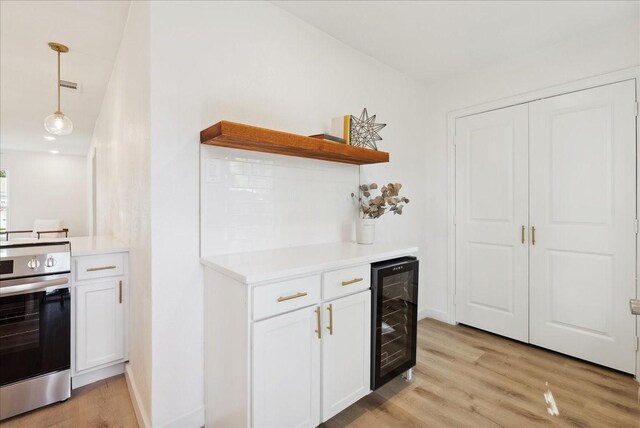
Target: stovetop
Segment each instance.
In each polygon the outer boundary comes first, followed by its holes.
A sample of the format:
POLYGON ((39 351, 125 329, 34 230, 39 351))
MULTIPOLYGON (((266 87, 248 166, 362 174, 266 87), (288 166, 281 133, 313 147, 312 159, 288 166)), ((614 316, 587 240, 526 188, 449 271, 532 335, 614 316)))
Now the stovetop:
POLYGON ((12 247, 29 246, 52 245, 69 243, 69 240, 64 238, 48 238, 45 240, 34 238, 25 238, 21 239, 14 239, 7 241, 0 241, 0 248, 12 247))

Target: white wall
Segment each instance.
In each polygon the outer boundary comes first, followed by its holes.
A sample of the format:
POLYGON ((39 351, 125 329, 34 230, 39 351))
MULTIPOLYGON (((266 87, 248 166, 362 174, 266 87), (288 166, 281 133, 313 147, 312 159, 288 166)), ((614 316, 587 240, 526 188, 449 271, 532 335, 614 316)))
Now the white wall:
MULTIPOLYGON (((3 151, 0 157, 1 169, 8 169, 8 195, 9 199, 8 216, 8 230, 31 230, 35 219, 61 219, 69 230, 69 236, 85 236, 88 230, 87 213, 87 183, 86 158, 81 156, 22 151, 3 151)), ((30 236, 22 234, 10 236, 14 238, 25 238, 30 236)))
POLYGON ((207 255, 348 240, 352 238, 354 204, 350 194, 356 190, 359 177, 358 166, 261 153, 244 153, 237 150, 202 146, 201 224, 201 253, 207 255))
POLYGON ((119 51, 95 128, 92 143, 96 153, 97 205, 97 235, 114 235, 130 247, 129 265, 130 289, 129 357, 128 376, 138 395, 135 399, 141 407, 142 416, 149 424, 152 411, 152 364, 151 343, 152 339, 151 296, 150 174, 149 77, 149 4, 145 2, 132 2, 126 26, 119 51))
MULTIPOLYGON (((202 425, 203 381, 203 280, 199 257, 199 131, 223 119, 308 135, 328 130, 331 118, 347 113, 358 114, 364 106, 389 126, 381 132, 384 139, 379 148, 392 152, 390 164, 362 168, 363 179, 403 182, 406 195, 413 199, 403 215, 381 220, 378 229, 378 240, 424 245, 423 188, 426 95, 423 88, 413 80, 348 47, 267 2, 157 2, 151 4, 151 97, 153 282, 153 424, 202 425)), ((220 202, 207 208, 221 224, 216 228, 212 223, 202 245, 206 252, 240 250, 339 240, 351 231, 354 214, 349 194, 358 184, 358 167, 324 162, 205 147, 205 156, 218 159, 223 180, 234 180, 233 174, 246 182, 237 187, 230 181, 219 182, 220 202), (274 200, 265 202, 231 195, 238 188, 256 190, 270 180, 257 184, 254 166, 265 159, 273 172, 291 178, 272 180, 274 200), (244 202, 246 209, 266 209, 266 215, 243 215, 248 225, 238 228, 237 214, 244 202), (247 233, 257 233, 255 241, 246 238, 247 233), (280 214, 292 222, 279 220, 271 223, 280 214), (323 213, 327 219, 314 227, 323 213), (268 229, 278 227, 280 234, 268 229)))
POLYGON ((431 268, 421 272, 427 275, 425 289, 428 315, 447 320, 447 241, 447 113, 456 110, 503 98, 634 66, 640 64, 640 28, 638 17, 631 17, 627 23, 581 35, 538 51, 531 52, 504 62, 443 81, 429 87, 429 108, 425 117, 428 121, 428 132, 426 140, 427 162, 425 182, 427 199, 427 214, 425 218, 427 247, 426 258, 431 268))

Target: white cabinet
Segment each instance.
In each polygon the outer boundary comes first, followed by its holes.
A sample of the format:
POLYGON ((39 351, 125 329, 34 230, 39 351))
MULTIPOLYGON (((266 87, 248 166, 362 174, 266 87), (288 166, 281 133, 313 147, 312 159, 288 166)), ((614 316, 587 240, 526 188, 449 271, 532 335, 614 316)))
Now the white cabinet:
POLYGON ((371 291, 367 290, 356 294, 257 322, 253 323, 253 378, 252 382, 253 400, 253 427, 312 427, 329 419, 370 392, 371 291), (322 413, 320 403, 321 389, 322 393, 322 413))
POLYGON ((253 284, 241 282, 213 269, 205 269, 205 381, 206 427, 315 427, 326 421, 371 392, 371 291, 369 287, 370 265, 359 262, 351 266, 311 272, 304 276, 284 277, 280 280, 253 284))
POLYGON ((253 425, 257 427, 302 427, 318 425, 320 420, 320 360, 321 342, 318 335, 318 318, 320 307, 309 307, 254 323, 253 332, 253 425))
POLYGON ((371 318, 371 290, 352 295, 322 304, 325 322, 325 328, 322 340, 322 422, 326 421, 370 392, 371 318))
POLYGON ((125 347, 124 324, 124 307, 123 303, 124 283, 123 279, 108 279, 93 283, 77 286, 75 290, 76 294, 76 370, 81 371, 123 359, 125 347))
POLYGON ((128 313, 128 278, 127 273, 128 255, 125 251, 116 253, 95 254, 73 257, 72 318, 72 385, 74 389, 124 372, 124 364, 128 359, 128 331, 127 327, 128 313))

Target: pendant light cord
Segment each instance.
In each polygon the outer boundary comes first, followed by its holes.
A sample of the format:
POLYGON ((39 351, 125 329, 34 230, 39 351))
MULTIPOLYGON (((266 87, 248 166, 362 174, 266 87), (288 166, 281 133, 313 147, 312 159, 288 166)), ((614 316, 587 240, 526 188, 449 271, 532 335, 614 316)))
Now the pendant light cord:
POLYGON ((60 57, 61 53, 59 49, 57 52, 58 70, 57 90, 58 98, 57 112, 61 113, 60 106, 60 94, 61 96, 60 87, 60 57))

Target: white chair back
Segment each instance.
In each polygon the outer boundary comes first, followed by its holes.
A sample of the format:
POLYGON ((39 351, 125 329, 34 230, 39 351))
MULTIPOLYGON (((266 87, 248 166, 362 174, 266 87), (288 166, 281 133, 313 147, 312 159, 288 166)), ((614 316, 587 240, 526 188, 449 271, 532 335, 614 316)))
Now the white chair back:
MULTIPOLYGON (((38 232, 46 231, 63 230, 63 221, 58 219, 36 219, 34 222, 33 231, 31 237, 38 238, 38 232)), ((51 233, 49 234, 44 234, 40 237, 45 238, 57 238, 64 237, 64 233, 51 233)))

